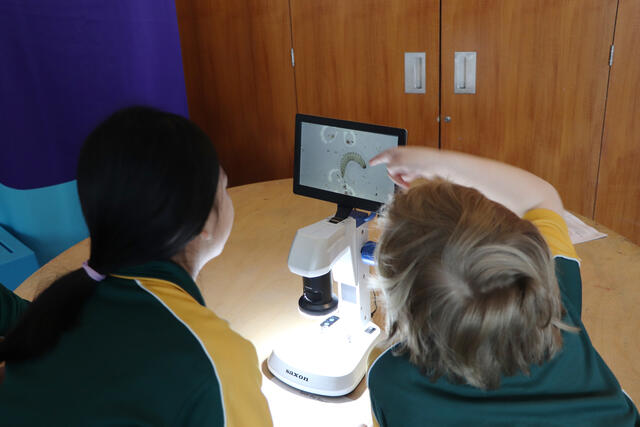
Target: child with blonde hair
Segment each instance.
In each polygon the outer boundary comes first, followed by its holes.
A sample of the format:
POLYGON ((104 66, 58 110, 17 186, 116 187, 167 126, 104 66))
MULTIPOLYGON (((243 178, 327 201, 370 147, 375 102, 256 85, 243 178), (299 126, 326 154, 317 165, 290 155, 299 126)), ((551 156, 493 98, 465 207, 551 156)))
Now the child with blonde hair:
POLYGON ((375 421, 381 426, 500 426, 577 425, 640 426, 638 412, 592 345, 581 319, 581 282, 579 261, 562 217, 563 207, 557 191, 547 182, 530 173, 505 164, 460 153, 413 147, 389 150, 370 160, 370 165, 386 164, 391 178, 408 191, 401 192, 384 208, 381 221, 382 233, 376 250, 378 285, 385 297, 389 348, 376 358, 369 371, 368 382, 375 421))

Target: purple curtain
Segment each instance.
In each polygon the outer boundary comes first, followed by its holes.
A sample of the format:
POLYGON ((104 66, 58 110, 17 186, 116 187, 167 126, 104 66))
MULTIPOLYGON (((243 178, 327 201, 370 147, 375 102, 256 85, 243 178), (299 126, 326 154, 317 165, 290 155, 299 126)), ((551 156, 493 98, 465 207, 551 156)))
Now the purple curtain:
POLYGON ((0 225, 32 249, 40 263, 44 263, 63 250, 87 236, 77 197, 75 175, 78 152, 85 137, 107 115, 122 107, 135 104, 152 106, 187 116, 187 105, 176 14, 174 0, 0 0, 0 225))
POLYGON ((133 104, 145 104, 187 116, 187 105, 174 0, 0 0, 0 184, 19 189, 29 189, 58 184, 75 179, 75 168, 79 148, 84 138, 99 121, 118 108, 133 104))

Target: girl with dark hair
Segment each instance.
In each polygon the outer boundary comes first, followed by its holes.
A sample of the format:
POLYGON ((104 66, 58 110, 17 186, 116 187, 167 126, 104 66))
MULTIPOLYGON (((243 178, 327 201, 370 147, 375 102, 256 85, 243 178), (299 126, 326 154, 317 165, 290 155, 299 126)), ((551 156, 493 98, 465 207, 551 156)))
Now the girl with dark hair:
MULTIPOLYGON (((140 106, 117 111, 91 133, 81 149, 78 166, 78 188, 82 209, 90 234, 90 258, 79 268, 53 282, 28 308, 0 345, 0 361, 6 361, 6 379, 0 387, 1 425, 220 425, 255 426, 272 425, 268 405, 260 390, 261 380, 255 349, 206 307, 195 278, 204 264, 221 253, 232 227, 233 206, 226 189, 227 179, 210 140, 197 126, 183 117, 140 106)), ((19 300, 15 312, 23 311, 19 300)))

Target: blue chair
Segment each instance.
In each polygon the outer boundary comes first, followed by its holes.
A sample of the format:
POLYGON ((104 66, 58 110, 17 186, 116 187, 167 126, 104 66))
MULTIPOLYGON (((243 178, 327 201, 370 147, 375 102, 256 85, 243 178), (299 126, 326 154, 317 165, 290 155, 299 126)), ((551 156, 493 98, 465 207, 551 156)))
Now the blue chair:
POLYGON ((9 287, 18 280, 17 286, 27 277, 45 263, 76 243, 88 237, 88 231, 83 218, 76 190, 76 180, 66 183, 40 188, 25 190, 14 189, 0 184, 0 226, 4 229, 0 234, 0 242, 6 241, 7 248, 0 247, 0 282, 9 287), (27 255, 30 250, 32 256, 27 255))
POLYGON ((11 290, 15 290, 30 274, 38 268, 38 264, 34 252, 5 230, 4 228, 0 227, 0 282, 6 287, 11 290))

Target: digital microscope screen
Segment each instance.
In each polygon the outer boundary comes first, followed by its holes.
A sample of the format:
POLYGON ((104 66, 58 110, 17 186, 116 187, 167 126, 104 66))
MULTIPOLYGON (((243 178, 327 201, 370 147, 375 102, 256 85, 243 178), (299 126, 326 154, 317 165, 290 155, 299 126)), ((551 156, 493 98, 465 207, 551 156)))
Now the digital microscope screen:
POLYGON ((376 155, 399 144, 399 136, 306 122, 302 121, 300 131, 300 155, 299 184, 305 186, 338 194, 381 203, 389 202, 394 192, 395 185, 388 176, 385 165, 369 166, 369 160, 376 155))

